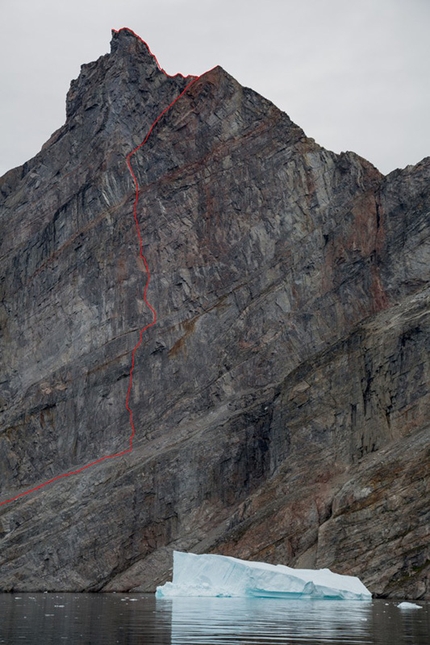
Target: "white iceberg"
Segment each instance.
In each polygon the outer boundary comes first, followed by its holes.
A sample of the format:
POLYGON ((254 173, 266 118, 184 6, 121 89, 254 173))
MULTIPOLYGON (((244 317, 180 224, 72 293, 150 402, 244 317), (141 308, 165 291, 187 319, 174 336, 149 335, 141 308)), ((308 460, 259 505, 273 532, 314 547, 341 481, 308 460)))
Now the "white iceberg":
POLYGON ((199 555, 174 551, 173 556, 173 580, 156 588, 156 598, 163 598, 185 596, 236 597, 251 597, 321 599, 371 600, 371 594, 361 581, 356 577, 333 573, 328 569, 317 570, 295 569, 282 565, 274 565, 265 563, 241 560, 234 557, 210 554, 199 555))
POLYGON ((419 609, 423 608, 421 606, 414 603, 406 602, 407 601, 403 602, 396 606, 400 609, 419 609))

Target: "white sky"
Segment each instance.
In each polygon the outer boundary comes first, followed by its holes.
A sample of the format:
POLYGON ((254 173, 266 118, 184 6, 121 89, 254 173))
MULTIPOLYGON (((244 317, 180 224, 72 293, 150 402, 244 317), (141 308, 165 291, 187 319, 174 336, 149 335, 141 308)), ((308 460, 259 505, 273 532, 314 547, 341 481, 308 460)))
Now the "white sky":
POLYGON ((130 27, 146 41, 168 73, 199 74, 219 64, 242 84, 252 88, 276 104, 321 145, 336 152, 353 150, 371 161, 383 172, 415 163, 430 153, 430 0, 0 0, 2 31, 0 43, 0 175, 34 156, 53 131, 65 121, 65 96, 72 79, 78 76, 81 64, 94 60, 109 50, 111 28, 130 27))

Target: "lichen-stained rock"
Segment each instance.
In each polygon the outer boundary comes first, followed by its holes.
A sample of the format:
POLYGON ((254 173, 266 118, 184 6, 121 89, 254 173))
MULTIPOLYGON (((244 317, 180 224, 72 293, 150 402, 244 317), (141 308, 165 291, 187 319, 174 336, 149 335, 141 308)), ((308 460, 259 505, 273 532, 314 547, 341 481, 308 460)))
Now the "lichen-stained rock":
POLYGON ((430 597, 428 578, 429 388, 430 159, 384 177, 370 163, 350 152, 337 155, 321 148, 274 105, 238 83, 218 66, 200 77, 166 76, 141 40, 126 28, 113 34, 111 53, 84 67, 68 93, 66 122, 31 161, 0 178, 0 351, 0 503, 47 480, 128 448, 130 425, 125 405, 133 348, 152 314, 141 298, 147 278, 132 217, 136 190, 125 159, 144 139, 155 120, 167 107, 145 143, 130 159, 139 187, 137 208, 144 253, 152 275, 147 296, 157 312, 157 324, 146 331, 136 352, 130 403, 136 428, 133 452, 103 462, 0 507, 0 587, 5 590, 149 590, 167 579, 172 549, 226 553, 240 557, 304 566, 324 566, 359 577, 375 594, 409 598, 430 597))

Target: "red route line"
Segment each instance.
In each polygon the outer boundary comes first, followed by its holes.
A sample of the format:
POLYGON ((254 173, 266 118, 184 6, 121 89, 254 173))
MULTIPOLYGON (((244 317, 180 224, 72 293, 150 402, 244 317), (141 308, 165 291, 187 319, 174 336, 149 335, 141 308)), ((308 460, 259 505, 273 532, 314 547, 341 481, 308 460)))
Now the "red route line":
POLYGON ((133 413, 129 405, 130 397, 132 388, 134 367, 135 367, 135 355, 142 342, 144 332, 157 323, 157 312, 147 299, 147 293, 151 277, 149 266, 146 258, 143 252, 143 241, 139 224, 137 210, 139 198, 139 184, 131 164, 131 157, 145 145, 156 126, 162 118, 200 77, 200 76, 190 81, 183 90, 158 116, 151 126, 143 141, 126 156, 126 162, 135 186, 135 195, 133 213, 137 235, 139 243, 139 255, 143 262, 147 277, 143 292, 143 300, 152 313, 152 321, 145 326, 140 330, 139 339, 132 351, 132 360, 125 406, 129 414, 130 424, 132 432, 129 439, 130 447, 127 452, 131 452, 133 448, 133 439, 136 434, 133 418, 133 413))
MULTIPOLYGON (((191 78, 192 79, 181 92, 155 119, 142 142, 126 155, 126 163, 134 184, 135 194, 133 208, 133 214, 139 246, 139 255, 143 262, 146 274, 146 280, 143 291, 143 301, 152 313, 152 320, 140 330, 139 338, 131 353, 131 366, 129 376, 129 383, 126 397, 125 406, 128 412, 131 431, 128 448, 120 452, 104 456, 85 465, 76 470, 60 474, 36 486, 22 492, 10 498, 0 502, 0 507, 41 489, 61 479, 77 475, 90 468, 106 460, 116 458, 131 453, 133 449, 133 443, 136 433, 130 401, 133 382, 133 374, 135 366, 135 355, 142 343, 144 333, 157 323, 157 312, 148 300, 147 295, 151 275, 148 263, 143 251, 143 241, 140 229, 137 210, 139 199, 139 184, 131 164, 132 156, 146 144, 154 129, 162 118, 201 76, 191 78)), ((149 49, 146 43, 130 29, 124 28, 147 46, 149 51, 156 61, 160 71, 169 76, 160 66, 156 58, 149 49)))

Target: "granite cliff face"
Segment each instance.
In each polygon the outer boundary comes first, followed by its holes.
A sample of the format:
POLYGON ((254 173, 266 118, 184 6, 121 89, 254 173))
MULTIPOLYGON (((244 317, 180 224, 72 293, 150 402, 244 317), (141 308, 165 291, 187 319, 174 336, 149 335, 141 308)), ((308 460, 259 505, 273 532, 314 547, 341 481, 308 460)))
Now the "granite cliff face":
POLYGON ((151 271, 148 298, 157 311, 158 323, 146 331, 136 352, 130 401, 136 430, 133 452, 107 460, 0 507, 0 585, 3 590, 150 590, 169 577, 171 549, 218 553, 357 574, 375 595, 430 599, 429 437, 430 433, 429 361, 430 341, 430 159, 385 177, 355 153, 334 154, 321 148, 274 105, 238 83, 218 66, 197 79, 166 76, 141 40, 126 28, 113 34, 111 53, 84 67, 67 96, 67 120, 34 159, 0 178, 0 352, 0 502, 105 456, 124 451, 129 446, 130 422, 125 406, 133 349, 152 315, 141 298, 146 279, 133 217, 135 187, 125 157, 141 144, 155 120, 194 79, 181 97, 161 116, 145 144, 130 159, 139 187, 138 215, 144 253, 151 271))

